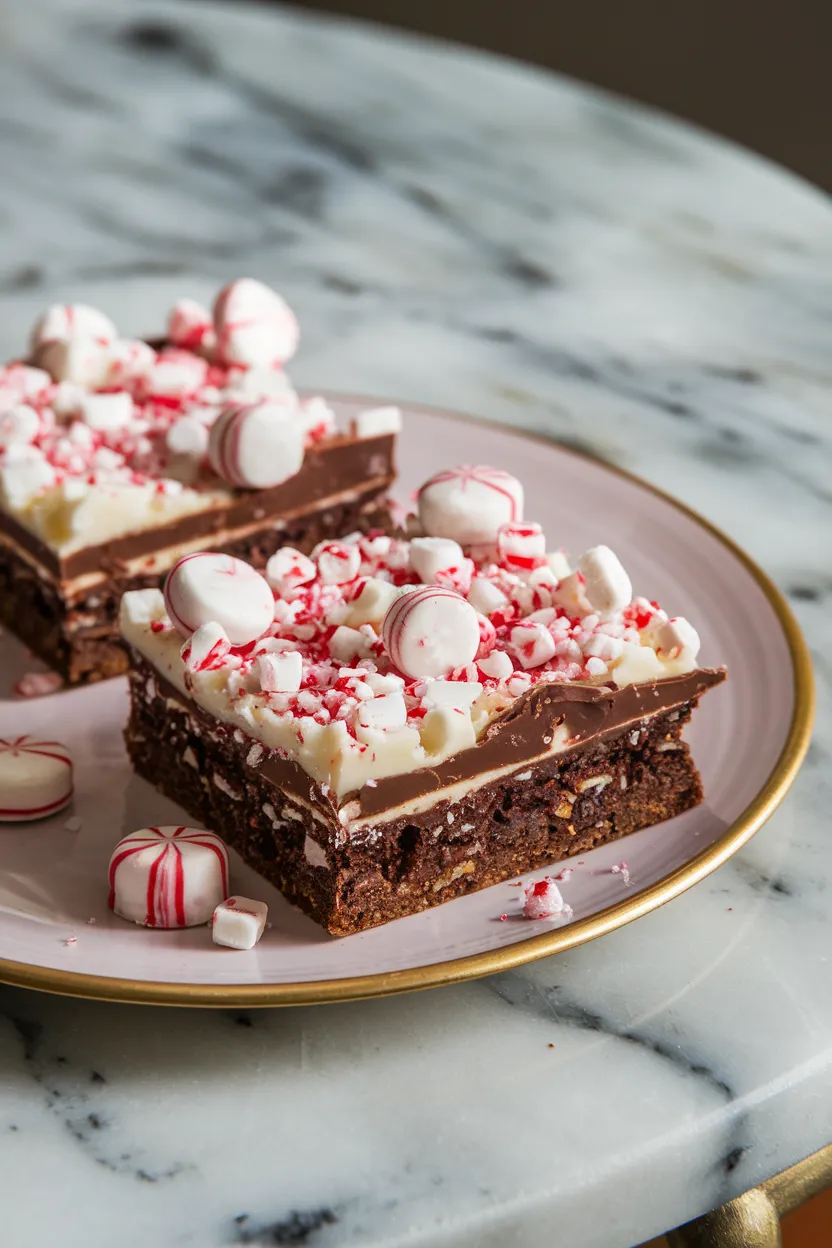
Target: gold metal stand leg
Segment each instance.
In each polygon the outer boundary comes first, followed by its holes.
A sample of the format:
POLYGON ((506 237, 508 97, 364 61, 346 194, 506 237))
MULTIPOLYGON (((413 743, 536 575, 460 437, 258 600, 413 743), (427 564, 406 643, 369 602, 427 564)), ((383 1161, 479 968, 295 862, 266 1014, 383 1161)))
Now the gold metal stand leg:
POLYGON ((832 1144, 719 1208, 668 1233, 667 1238, 670 1248, 781 1248, 780 1218, 832 1184, 832 1144))
POLYGON ((779 1217, 773 1202, 763 1189, 752 1189, 724 1206, 669 1233, 667 1237, 670 1248, 781 1248, 779 1217))

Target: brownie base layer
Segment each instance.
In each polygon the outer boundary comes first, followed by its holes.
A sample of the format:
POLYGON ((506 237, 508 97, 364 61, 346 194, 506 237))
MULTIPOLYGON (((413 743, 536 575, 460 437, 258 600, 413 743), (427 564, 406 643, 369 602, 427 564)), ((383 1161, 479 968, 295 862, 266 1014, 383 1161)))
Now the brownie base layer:
MULTIPOLYGON (((108 570, 108 580, 93 586, 85 596, 67 601, 59 583, 36 571, 31 563, 6 544, 0 542, 0 621, 12 630, 40 659, 59 672, 68 684, 87 683, 124 674, 128 669, 128 657, 118 632, 118 613, 121 596, 129 590, 157 587, 161 579, 158 571, 141 575, 126 575, 116 566, 108 570)), ((262 569, 278 548, 290 544, 308 553, 319 541, 329 540, 356 530, 365 531, 376 528, 391 532, 391 520, 387 503, 376 495, 329 507, 322 511, 293 519, 277 530, 273 524, 245 538, 223 544, 209 543, 210 548, 236 556, 262 569)))
POLYGON ((347 935, 396 919, 597 847, 677 815, 702 801, 700 777, 680 734, 695 705, 696 699, 628 726, 620 736, 596 742, 485 785, 453 804, 443 801, 419 816, 391 819, 349 840, 334 815, 330 822, 266 779, 248 759, 263 754, 240 729, 231 729, 191 706, 175 707, 168 689, 160 691, 152 668, 139 659, 131 676, 131 713, 125 736, 135 770, 206 826, 218 832, 257 871, 333 935, 347 935))

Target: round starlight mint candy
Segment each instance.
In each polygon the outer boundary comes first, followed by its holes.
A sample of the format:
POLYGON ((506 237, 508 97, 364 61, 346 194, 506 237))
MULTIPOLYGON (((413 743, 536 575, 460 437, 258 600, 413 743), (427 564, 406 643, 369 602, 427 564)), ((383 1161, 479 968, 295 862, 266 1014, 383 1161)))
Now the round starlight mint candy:
POLYGON ((249 644, 264 633, 274 619, 274 595, 266 580, 247 563, 231 556, 212 552, 203 552, 185 556, 174 565, 167 577, 164 588, 166 610, 173 624, 184 637, 188 638, 203 624, 214 622, 222 628, 233 646, 249 644))
POLYGON ((480 633, 477 613, 463 597, 451 590, 435 586, 426 586, 407 591, 395 599, 385 615, 382 626, 382 639, 391 662, 404 674, 413 678, 434 678, 447 676, 451 671, 472 661, 480 646, 480 633))
POLYGON ((73 793, 73 768, 68 750, 62 743, 24 735, 16 738, 0 739, 0 822, 32 821, 49 816, 64 808, 71 800, 73 793))
POLYGON ((195 926, 210 921, 215 909, 228 894, 228 855, 223 841, 214 833, 183 826, 164 826, 139 829, 121 840, 114 849, 109 866, 109 907, 121 917, 146 926, 167 929, 195 926))
POLYGON ((524 493, 520 481, 504 471, 484 466, 466 465, 440 472, 422 485, 418 495, 419 519, 427 535, 452 539, 463 545, 476 545, 493 543, 501 526, 522 520, 524 493))
POLYGON ((304 461, 304 433, 302 423, 291 409, 280 403, 267 400, 228 408, 220 416, 211 428, 209 440, 209 457, 216 473, 232 485, 242 488, 266 489, 278 485, 296 474, 304 461))
POLYGON ((218 294, 213 311, 219 357, 227 364, 237 364, 248 367, 257 366, 282 365, 294 355, 299 339, 299 329, 297 319, 289 306, 278 294, 262 283, 253 279, 243 278, 230 283, 218 294))

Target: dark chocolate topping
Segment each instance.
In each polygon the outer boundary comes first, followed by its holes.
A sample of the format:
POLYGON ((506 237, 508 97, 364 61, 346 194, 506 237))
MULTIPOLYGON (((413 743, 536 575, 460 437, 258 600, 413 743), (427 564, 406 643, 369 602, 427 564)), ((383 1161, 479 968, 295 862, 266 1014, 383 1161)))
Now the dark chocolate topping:
POLYGON ((10 515, 0 510, 0 531, 4 531, 57 579, 63 580, 102 570, 117 570, 120 564, 167 547, 203 538, 209 547, 214 534, 262 521, 291 518, 318 510, 321 506, 347 492, 378 492, 391 484, 395 477, 394 450, 395 434, 383 434, 366 439, 337 435, 307 449, 302 466, 297 474, 275 487, 256 491, 236 490, 228 503, 176 519, 168 524, 139 531, 61 557, 49 546, 10 515))
POLYGON ((703 692, 726 679, 725 669, 700 669, 686 674, 618 689, 599 686, 539 683, 522 696, 488 726, 477 744, 450 757, 438 765, 378 780, 374 786, 364 786, 355 797, 360 805, 360 818, 371 818, 414 799, 507 766, 520 766, 548 752, 555 729, 563 723, 571 744, 556 756, 561 757, 592 742, 613 737, 640 719, 698 698, 703 692))

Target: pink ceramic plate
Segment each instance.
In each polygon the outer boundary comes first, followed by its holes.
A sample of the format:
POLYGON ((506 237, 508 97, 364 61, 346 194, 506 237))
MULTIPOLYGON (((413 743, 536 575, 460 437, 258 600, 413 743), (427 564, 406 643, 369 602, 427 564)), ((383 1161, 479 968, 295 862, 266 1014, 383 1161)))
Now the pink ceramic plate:
MULTIPOLYGON (((551 544, 576 552, 605 541, 617 549, 638 590, 693 620, 703 639, 702 664, 728 664, 731 679, 704 699, 689 734, 708 800, 696 810, 586 855, 562 890, 575 915, 567 925, 517 919, 519 889, 501 885, 375 930, 342 939, 331 938, 232 855, 233 890, 268 901, 272 925, 255 951, 241 953, 215 948, 205 927, 174 932, 144 930, 117 919, 106 907, 107 862, 114 842, 137 826, 185 821, 181 811, 130 772, 120 736, 128 709, 125 679, 29 701, 11 701, 11 684, 27 666, 21 646, 7 635, 2 648, 0 732, 44 734, 70 743, 76 759, 77 793, 73 809, 38 824, 0 826, 0 979, 52 991, 124 1000, 186 1004, 258 1005, 356 998, 451 982, 507 968, 593 938, 651 910, 703 878, 748 839, 782 799, 806 750, 811 723, 812 687, 807 650, 782 597, 750 561, 709 525, 641 482, 558 446, 499 427, 476 425, 476 458, 515 473, 526 485, 528 516, 542 522, 551 544), (610 869, 626 857, 631 882, 610 869), (80 831, 66 828, 72 815, 80 819, 80 831)), ((472 459, 472 424, 458 416, 413 407, 407 411, 401 452, 402 498, 436 469, 472 459)), ((344 399, 333 401, 344 415, 363 405, 344 399)))

